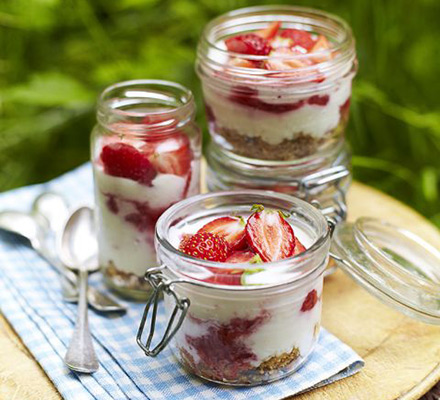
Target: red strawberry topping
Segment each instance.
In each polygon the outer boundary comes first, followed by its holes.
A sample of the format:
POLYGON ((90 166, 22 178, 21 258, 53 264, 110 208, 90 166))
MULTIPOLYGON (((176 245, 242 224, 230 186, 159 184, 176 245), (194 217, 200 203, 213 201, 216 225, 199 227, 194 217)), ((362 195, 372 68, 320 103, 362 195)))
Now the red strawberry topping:
POLYGON ((266 39, 256 34, 251 33, 249 34, 238 35, 227 39, 226 38, 225 43, 229 51, 236 53, 252 55, 267 55, 271 52, 271 47, 266 39))
POLYGON ((242 218, 234 217, 220 217, 204 225, 198 232, 209 232, 220 236, 228 243, 231 250, 239 249, 243 248, 246 244, 245 231, 246 223, 242 218))
POLYGON ((247 242, 255 252, 259 254, 262 260, 266 262, 276 261, 290 257, 294 254, 295 244, 295 238, 293 230, 289 223, 285 220, 281 213, 271 210, 266 210, 261 206, 255 206, 258 210, 248 218, 246 229, 246 234, 247 242))
POLYGON ((228 258, 230 252, 228 244, 221 236, 208 232, 200 232, 190 236, 185 236, 180 244, 180 250, 185 253, 196 258, 212 261, 223 262, 228 258))
POLYGON ((103 147, 101 154, 101 159, 103 163, 105 173, 113 176, 127 178, 149 186, 156 175, 156 171, 147 157, 147 156, 132 146, 121 142, 109 144, 103 147))
POLYGON ((184 133, 180 133, 160 141, 146 144, 146 153, 150 148, 150 154, 149 159, 158 172, 166 174, 172 174, 180 176, 185 176, 189 171, 191 167, 191 161, 193 156, 188 137, 184 133))
POLYGON ((312 49, 316 42, 312 37, 309 32, 303 30, 293 29, 286 29, 282 31, 280 36, 284 38, 289 38, 293 40, 293 44, 302 47, 308 51, 312 49))
POLYGON ((260 262, 261 264, 261 258, 256 254, 252 251, 235 251, 227 258, 225 262, 230 263, 256 263, 260 262))
POLYGON ((313 309, 316 304, 318 301, 318 295, 316 290, 314 289, 308 293, 302 305, 301 310, 303 312, 309 311, 309 310, 313 309))
POLYGON ((267 28, 256 31, 255 34, 267 40, 270 40, 276 36, 278 31, 281 26, 281 21, 276 21, 278 22, 272 22, 267 28))

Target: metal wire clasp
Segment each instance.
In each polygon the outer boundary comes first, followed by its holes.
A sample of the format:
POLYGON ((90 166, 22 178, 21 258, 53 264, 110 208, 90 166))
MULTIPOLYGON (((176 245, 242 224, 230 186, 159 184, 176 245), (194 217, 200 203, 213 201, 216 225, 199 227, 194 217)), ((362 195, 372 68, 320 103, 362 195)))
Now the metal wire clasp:
POLYGON ((333 198, 335 204, 329 207, 323 208, 317 200, 312 200, 311 203, 316 207, 321 210, 322 214, 326 216, 332 215, 335 219, 338 222, 346 219, 347 213, 346 199, 344 190, 340 186, 341 181, 351 173, 345 166, 336 166, 310 175, 301 181, 301 188, 306 195, 305 200, 310 202, 310 199, 313 195, 313 190, 321 186, 333 183, 335 187, 336 192, 333 198))
POLYGON ((147 302, 138 331, 136 339, 138 345, 140 346, 147 356, 154 357, 158 355, 167 345, 180 328, 186 315, 190 302, 189 298, 180 298, 171 286, 181 281, 177 281, 167 280, 161 273, 165 266, 154 268, 150 268, 145 275, 145 279, 149 281, 153 288, 153 292, 147 302), (174 299, 175 305, 162 338, 158 344, 152 350, 150 347, 154 334, 156 325, 157 313, 160 296, 162 292, 166 295, 171 295, 174 299), (145 345, 142 341, 142 336, 149 313, 152 306, 152 312, 149 333, 145 345), (180 315, 177 321, 176 320, 180 310, 180 315))

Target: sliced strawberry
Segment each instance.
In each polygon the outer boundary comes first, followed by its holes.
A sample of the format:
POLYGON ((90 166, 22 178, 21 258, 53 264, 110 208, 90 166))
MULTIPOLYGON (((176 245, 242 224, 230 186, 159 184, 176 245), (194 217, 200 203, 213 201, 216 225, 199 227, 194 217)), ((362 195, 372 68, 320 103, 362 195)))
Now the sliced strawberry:
POLYGON ((280 36, 284 38, 291 38, 295 46, 299 46, 309 51, 312 49, 316 42, 312 37, 310 33, 306 31, 302 30, 294 29, 286 29, 281 32, 280 36))
POLYGON ((318 39, 313 47, 310 51, 311 53, 318 52, 323 52, 325 53, 319 56, 313 56, 312 60, 316 63, 324 62, 330 60, 332 57, 332 55, 329 49, 331 48, 330 42, 328 40, 325 36, 321 35, 318 38, 318 39), (325 50, 329 50, 328 52, 325 52, 325 50))
MULTIPOLYGON (((172 174, 180 176, 184 176, 187 175, 191 167, 191 162, 193 158, 193 154, 190 146, 190 142, 187 136, 183 133, 178 133, 163 140, 151 143, 147 143, 144 147, 152 149, 150 153, 149 159, 158 172, 166 174, 172 174)), ((145 150, 146 153, 149 150, 145 150)))
POLYGON ((248 60, 235 57, 229 60, 228 63, 230 66, 244 68, 259 68, 259 63, 256 61, 252 60, 248 60))
POLYGON ((290 70, 294 68, 299 68, 304 67, 308 65, 307 60, 303 59, 298 59, 296 56, 299 54, 303 54, 292 49, 286 48, 279 48, 272 51, 270 55, 274 57, 266 61, 266 69, 273 70, 281 71, 286 70, 290 70))
POLYGON ((233 217, 220 217, 204 225, 198 232, 209 232, 221 236, 228 243, 231 250, 242 249, 246 244, 245 232, 246 224, 243 218, 233 217))
POLYGON ((156 175, 156 171, 146 155, 132 146, 121 142, 113 143, 104 146, 101 152, 101 158, 104 168, 105 173, 113 176, 127 178, 149 186, 156 175))
POLYGON ((296 255, 301 253, 305 251, 306 251, 306 249, 304 245, 297 239, 299 238, 295 238, 295 246, 294 255, 296 255))
POLYGON ((294 254, 295 244, 295 238, 293 230, 289 223, 285 220, 281 213, 274 210, 266 210, 261 206, 255 206, 257 211, 249 217, 246 227, 246 234, 247 242, 254 251, 259 254, 262 260, 266 262, 275 261, 290 257, 294 254))
POLYGON ((182 252, 199 259, 220 262, 224 262, 229 255, 230 251, 228 244, 221 236, 208 232, 200 232, 193 235, 184 237, 181 242, 179 248, 182 252))
POLYGON ((318 301, 318 295, 316 290, 314 289, 308 293, 301 307, 301 311, 304 312, 308 311, 314 308, 314 307, 318 301))
POLYGON ((255 34, 263 38, 263 39, 270 40, 276 36, 280 27, 281 27, 281 23, 282 22, 278 21, 276 22, 272 22, 267 28, 256 31, 255 34))
POLYGON ((251 55, 267 55, 271 52, 271 47, 267 40, 255 34, 251 33, 249 34, 239 35, 226 39, 225 43, 228 50, 235 53, 251 55))
POLYGON ((252 251, 235 251, 227 258, 225 262, 228 263, 250 263, 254 264, 258 263, 262 263, 260 256, 252 251))
POLYGON ((243 273, 243 270, 233 269, 211 268, 212 276, 204 280, 206 282, 222 285, 241 285, 241 277, 243 273))

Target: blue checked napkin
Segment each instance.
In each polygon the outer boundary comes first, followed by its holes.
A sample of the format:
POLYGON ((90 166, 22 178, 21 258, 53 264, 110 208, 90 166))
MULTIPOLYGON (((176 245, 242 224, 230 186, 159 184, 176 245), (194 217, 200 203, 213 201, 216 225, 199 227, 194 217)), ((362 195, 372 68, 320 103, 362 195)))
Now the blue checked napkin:
MULTIPOLYGON (((180 367, 168 349, 155 358, 147 358, 136 344, 135 337, 145 305, 137 303, 127 303, 129 310, 125 316, 104 316, 92 311, 89 315, 91 328, 94 335, 95 348, 100 361, 100 369, 93 375, 75 374, 64 365, 63 360, 73 329, 76 313, 76 306, 62 302, 58 274, 19 239, 2 231, 0 235, 0 308, 28 348, 46 372, 64 398, 77 400, 88 399, 201 399, 279 399, 328 384, 358 372, 364 364, 361 358, 351 349, 325 330, 321 331, 318 344, 309 361, 294 375, 275 383, 251 388, 233 388, 208 383, 191 376, 180 367)), ((46 184, 31 186, 0 194, 0 210, 10 209, 28 211, 35 197, 43 191, 55 191, 64 195, 73 207, 92 203, 92 180, 90 164, 87 164, 46 184)), ((91 277, 91 284, 103 288, 98 273, 91 277)), ((164 325, 164 313, 158 316, 158 323, 164 325)))

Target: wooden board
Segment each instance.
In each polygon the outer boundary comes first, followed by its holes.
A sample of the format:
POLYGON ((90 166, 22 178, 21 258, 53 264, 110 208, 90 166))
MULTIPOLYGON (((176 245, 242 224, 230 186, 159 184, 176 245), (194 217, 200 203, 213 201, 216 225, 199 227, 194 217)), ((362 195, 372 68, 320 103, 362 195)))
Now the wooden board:
MULTIPOLYGON (((343 400, 347 399, 364 400, 392 400, 396 399, 409 400, 417 399, 432 387, 440 378, 440 328, 416 322, 404 316, 384 305, 358 286, 340 271, 326 279, 324 294, 323 324, 326 328, 357 351, 366 360, 366 366, 359 374, 320 389, 295 397, 295 400, 343 400)), ((0 400, 46 400, 59 399, 60 396, 39 366, 34 360, 6 321, 0 315, 0 400)), ((353 220, 360 216, 372 216, 385 219, 392 223, 410 229, 424 238, 435 246, 440 247, 440 234, 438 230, 417 213, 394 199, 364 185, 354 182, 348 197, 349 219, 353 220)))

